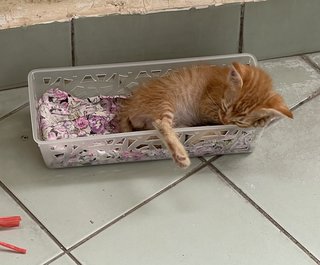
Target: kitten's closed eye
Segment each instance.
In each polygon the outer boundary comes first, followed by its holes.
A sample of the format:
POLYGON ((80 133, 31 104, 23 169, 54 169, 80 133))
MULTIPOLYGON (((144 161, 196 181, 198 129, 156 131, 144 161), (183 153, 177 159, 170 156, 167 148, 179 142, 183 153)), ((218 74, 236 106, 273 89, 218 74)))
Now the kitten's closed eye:
POLYGON ((257 120, 253 123, 254 128, 255 127, 262 127, 266 126, 269 120, 268 118, 261 118, 257 120))

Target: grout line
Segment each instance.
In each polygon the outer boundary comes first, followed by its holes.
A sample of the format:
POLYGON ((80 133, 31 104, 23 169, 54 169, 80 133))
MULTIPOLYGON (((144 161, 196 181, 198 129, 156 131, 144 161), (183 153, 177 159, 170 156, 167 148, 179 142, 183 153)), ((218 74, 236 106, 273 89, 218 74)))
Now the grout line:
POLYGON ((77 260, 75 256, 74 256, 70 253, 66 251, 56 256, 45 263, 42 265, 48 265, 53 263, 51 262, 53 262, 65 255, 66 255, 70 258, 78 265, 82 265, 82 263, 78 260, 77 260))
MULTIPOLYGON (((319 88, 306 98, 291 108, 294 110, 298 108, 302 105, 308 102, 314 98, 320 95, 320 86, 319 88)), ((304 54, 300 56, 301 58, 315 70, 320 74, 320 66, 306 54, 304 54)))
POLYGON ((208 160, 209 165, 211 162, 213 162, 222 156, 224 155, 215 155, 215 156, 208 160))
POLYGON ((197 158, 203 162, 210 164, 212 162, 216 160, 220 157, 224 155, 213 155, 213 157, 212 157, 208 160, 207 160, 202 156, 197 158))
POLYGON ((205 158, 201 156, 202 157, 197 157, 201 162, 206 163, 208 162, 205 158))
POLYGON ((301 58, 315 70, 319 73, 320 73, 320 68, 317 63, 312 60, 309 56, 306 55, 308 54, 304 54, 300 56, 301 58))
POLYGON ((27 102, 18 107, 6 114, 0 117, 0 121, 1 121, 7 118, 12 115, 28 106, 29 106, 29 102, 27 102))
POLYGON ((65 252, 63 252, 54 257, 49 260, 42 265, 46 265, 50 264, 58 259, 64 255, 65 255, 65 252))
POLYGON ((67 250, 59 240, 51 233, 35 215, 31 212, 15 194, 1 181, 0 182, 0 187, 17 203, 40 228, 58 245, 60 249, 70 257, 76 264, 81 265, 81 263, 71 254, 67 252, 67 250))
POLYGON ((75 37, 74 24, 74 18, 72 18, 70 22, 71 24, 71 54, 72 66, 75 66, 75 42, 74 35, 75 37))
POLYGON ((245 3, 242 3, 240 9, 240 24, 239 37, 239 41, 238 52, 241 53, 243 52, 243 48, 244 40, 243 36, 244 26, 245 7, 245 3))
MULTIPOLYGON (((134 212, 164 193, 169 190, 173 188, 178 184, 188 178, 208 165, 207 160, 206 162, 202 162, 185 175, 182 177, 174 181, 170 184, 166 186, 143 201, 134 206, 119 216, 112 220, 108 223, 91 234, 74 245, 68 249, 68 253, 72 251, 92 238, 96 236, 102 232, 123 219, 134 212)), ((201 158, 198 159, 202 160, 201 158)))
POLYGON ((28 82, 27 81, 23 81, 25 82, 22 82, 14 84, 4 86, 0 87, 0 91, 4 91, 18 88, 26 87, 28 86, 28 82))
MULTIPOLYGON (((305 53, 306 52, 302 53, 297 53, 285 55, 281 55, 272 57, 264 58, 258 60, 259 62, 264 61, 274 60, 279 59, 284 59, 292 57, 301 57, 307 54, 311 54, 309 53, 305 53)), ((320 52, 320 50, 318 51, 311 52, 314 53, 320 52)))
POLYGON ((229 185, 240 195, 252 205, 257 210, 266 218, 278 229, 286 236, 299 248, 306 254, 315 262, 320 265, 320 260, 314 255, 305 247, 292 235, 280 224, 263 209, 252 199, 240 188, 217 168, 212 164, 209 164, 208 167, 220 177, 229 185))
MULTIPOLYGON (((295 110, 299 108, 301 106, 310 101, 316 97, 320 95, 320 89, 319 87, 316 91, 312 92, 309 96, 298 103, 289 109, 291 110, 295 110)), ((320 69, 319 70, 320 72, 320 69)))
POLYGON ((19 89, 24 88, 28 89, 28 84, 27 82, 25 83, 21 83, 14 85, 6 87, 0 88, 0 93, 4 91, 19 89))

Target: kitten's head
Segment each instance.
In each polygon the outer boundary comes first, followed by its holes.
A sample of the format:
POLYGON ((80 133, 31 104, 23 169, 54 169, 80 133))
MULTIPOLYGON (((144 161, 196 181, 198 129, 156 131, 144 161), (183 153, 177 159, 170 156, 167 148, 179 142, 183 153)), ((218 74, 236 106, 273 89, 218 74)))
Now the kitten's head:
POLYGON ((229 70, 227 77, 227 86, 224 92, 224 96, 221 103, 221 108, 219 112, 219 118, 223 124, 235 124, 241 127, 261 127, 267 125, 272 119, 280 117, 285 117, 293 118, 293 114, 285 104, 283 98, 272 89, 272 81, 268 74, 261 69, 256 67, 241 64, 237 63, 233 63, 229 70))

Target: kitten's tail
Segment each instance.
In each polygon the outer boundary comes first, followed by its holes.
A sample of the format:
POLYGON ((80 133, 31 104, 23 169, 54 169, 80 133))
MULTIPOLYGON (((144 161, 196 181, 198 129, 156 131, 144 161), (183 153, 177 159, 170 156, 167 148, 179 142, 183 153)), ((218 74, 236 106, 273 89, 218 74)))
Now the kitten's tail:
POLYGON ((129 132, 133 131, 133 129, 130 121, 129 118, 124 118, 126 119, 121 119, 120 124, 119 122, 120 126, 120 132, 129 132))
POLYGON ((119 128, 120 132, 129 132, 133 131, 133 127, 129 118, 129 114, 126 107, 126 99, 122 99, 124 100, 120 101, 120 109, 117 115, 116 119, 119 125, 119 128))

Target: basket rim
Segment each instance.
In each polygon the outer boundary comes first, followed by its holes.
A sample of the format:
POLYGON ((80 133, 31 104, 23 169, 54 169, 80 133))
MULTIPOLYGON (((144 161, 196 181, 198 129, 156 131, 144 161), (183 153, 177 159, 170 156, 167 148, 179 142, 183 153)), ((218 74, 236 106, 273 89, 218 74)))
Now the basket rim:
MULTIPOLYGON (((42 68, 31 70, 28 75, 28 86, 29 102, 33 139, 39 145, 48 145, 65 143, 66 144, 80 142, 88 140, 92 141, 107 140, 116 137, 133 137, 158 135, 157 130, 150 130, 119 133, 112 133, 104 135, 93 135, 81 137, 53 140, 45 140, 41 139, 37 132, 38 128, 36 128, 36 118, 37 112, 36 108, 31 109, 33 105, 35 92, 31 84, 34 78, 34 73, 39 73, 63 71, 75 71, 79 70, 102 69, 120 67, 129 67, 149 65, 181 63, 199 62, 208 60, 231 59, 248 58, 252 65, 257 66, 258 62, 254 55, 247 53, 236 53, 234 54, 207 56, 184 58, 174 59, 156 60, 132 62, 121 63, 101 64, 94 65, 74 66, 50 68, 42 68)), ((251 128, 242 128, 235 125, 212 125, 208 126, 184 127, 178 128, 174 128, 174 132, 181 133, 192 131, 221 130, 226 130, 235 129, 243 131, 255 130, 258 134, 259 128, 249 127, 251 128)))
POLYGON ((221 55, 207 56, 193 57, 189 57, 174 59, 147 60, 146 61, 126 62, 120 63, 100 64, 91 65, 73 66, 62 67, 48 68, 39 68, 31 70, 28 74, 28 83, 32 81, 32 75, 35 73, 47 72, 48 71, 53 72, 67 70, 65 71, 74 70, 84 70, 89 69, 106 68, 123 67, 138 66, 142 66, 146 64, 150 65, 175 63, 200 62, 203 60, 220 59, 244 58, 246 57, 250 58, 254 66, 257 66, 258 64, 257 58, 253 55, 248 53, 235 53, 233 54, 221 55))

